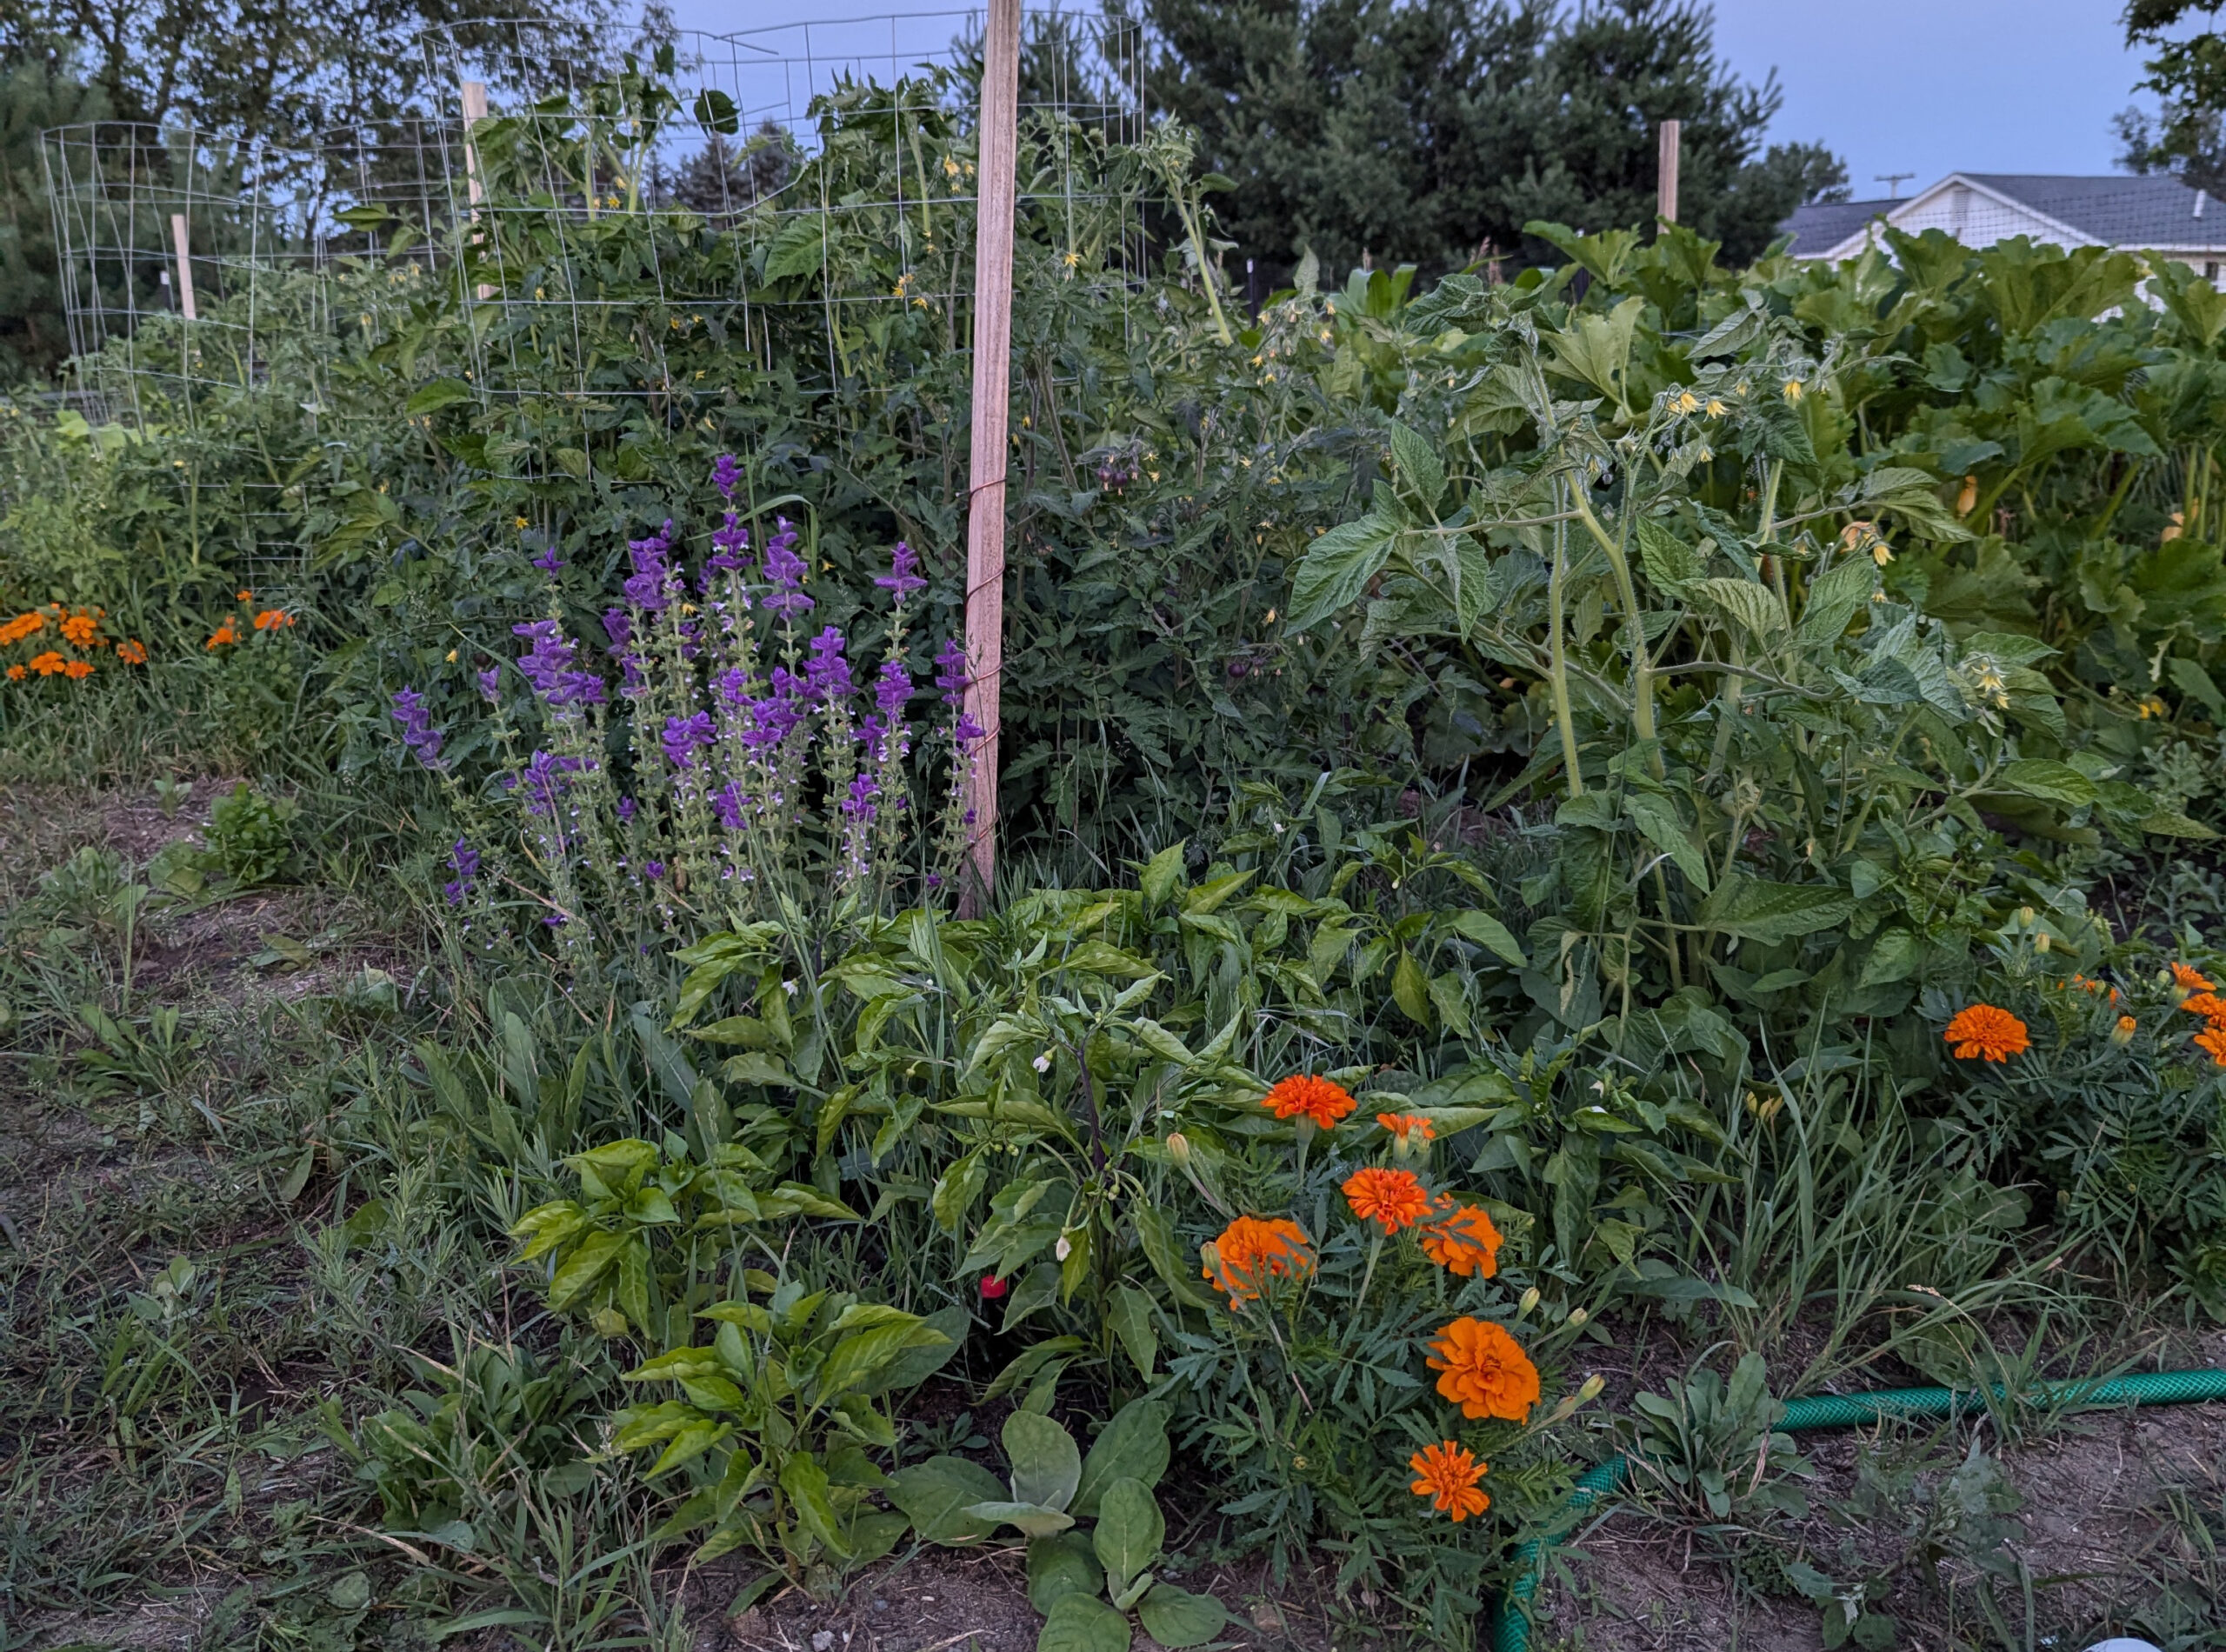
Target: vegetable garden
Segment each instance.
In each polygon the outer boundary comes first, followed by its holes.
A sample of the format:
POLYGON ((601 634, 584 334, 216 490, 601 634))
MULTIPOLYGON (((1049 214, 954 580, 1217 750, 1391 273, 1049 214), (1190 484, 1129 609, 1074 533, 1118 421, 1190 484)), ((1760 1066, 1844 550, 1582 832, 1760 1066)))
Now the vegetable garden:
MULTIPOLYGON (((2111 1629, 2220 1645, 2219 1489, 2177 1482, 2155 1563, 2041 1577, 2018 1546, 2008 1455, 2101 1408, 2087 1381, 2218 1363, 2226 1312, 2226 296, 2183 266, 2121 252, 1902 237, 1849 264, 1724 267, 1693 232, 1530 229, 1560 260, 1516 275, 1300 269, 1255 309, 1216 260, 1213 200, 1183 128, 1038 98, 1020 117, 998 757, 985 777, 965 561, 979 124, 963 68, 836 85, 778 145, 779 186, 706 211, 652 187, 660 132, 749 133, 670 53, 460 127, 448 194, 348 196, 332 249, 160 311, 144 256, 87 266, 136 318, 74 364, 81 397, 0 409, 0 750, 11 816, 0 860, 9 1530, 0 1596, 9 1645, 151 1644, 119 1626, 168 1601, 177 1645, 955 1646, 1582 1644, 1567 1576, 1533 1594, 1538 1546, 1572 1534, 1579 1478, 1620 1453, 1646 1516, 1823 1644, 2036 1646, 2111 1629), (1969 1416, 1875 1429, 1837 1465, 1795 1452, 1784 1405, 1921 1382, 1976 1395, 1969 1416), (994 886, 970 883, 971 786, 987 780, 1003 824, 994 886), (1804 1486, 1848 1486, 1829 1535, 1804 1486)), ((1091 72, 1054 29, 1023 54, 1030 84, 1091 72)), ((185 263, 250 256, 205 220, 185 263)))

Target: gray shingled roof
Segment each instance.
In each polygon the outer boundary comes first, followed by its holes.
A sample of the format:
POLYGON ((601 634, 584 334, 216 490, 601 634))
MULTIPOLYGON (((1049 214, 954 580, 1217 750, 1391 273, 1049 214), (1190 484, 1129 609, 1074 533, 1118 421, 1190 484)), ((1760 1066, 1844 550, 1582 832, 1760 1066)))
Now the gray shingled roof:
POLYGON ((1858 232, 1873 217, 1889 212, 1897 203, 1892 200, 1817 203, 1799 206, 1776 227, 1779 234, 1793 236, 1790 251, 1811 256, 1823 253, 1858 232))
MULTIPOLYGON (((1964 173, 1958 175, 2042 215, 2063 223, 2101 245, 2123 247, 2226 247, 2226 203, 2215 197, 2203 197, 2203 215, 2196 216, 2199 191, 2167 175, 2083 177, 1964 173)), ((1792 251, 1812 257, 1855 236, 1871 217, 1886 215, 1912 198, 1804 205, 1778 224, 1778 233, 1793 235, 1792 251)))
POLYGON ((2109 246, 2210 245, 2226 243, 2226 206, 2212 197, 2204 201, 2203 216, 2195 216, 2200 192, 2169 175, 2081 177, 1964 174, 1976 183, 2092 236, 2097 243, 2109 246))

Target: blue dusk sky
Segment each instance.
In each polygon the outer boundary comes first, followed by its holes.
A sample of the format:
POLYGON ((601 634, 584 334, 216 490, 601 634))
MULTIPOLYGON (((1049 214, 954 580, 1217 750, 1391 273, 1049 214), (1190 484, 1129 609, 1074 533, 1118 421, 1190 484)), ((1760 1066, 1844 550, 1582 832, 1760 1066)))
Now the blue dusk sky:
MULTIPOLYGON (((1716 0, 1719 56, 1744 77, 1759 82, 1775 69, 1785 96, 1770 140, 1822 140, 1846 159, 1857 199, 1888 194, 1876 174, 1915 172, 1904 195, 1951 170, 2085 174, 2110 172, 2116 149, 2110 117, 2136 102, 2141 62, 2123 45, 2119 0, 1716 0)), ((932 0, 673 0, 683 28, 718 32, 942 8, 932 0)), ((923 18, 903 31, 925 37, 948 31, 923 18)))

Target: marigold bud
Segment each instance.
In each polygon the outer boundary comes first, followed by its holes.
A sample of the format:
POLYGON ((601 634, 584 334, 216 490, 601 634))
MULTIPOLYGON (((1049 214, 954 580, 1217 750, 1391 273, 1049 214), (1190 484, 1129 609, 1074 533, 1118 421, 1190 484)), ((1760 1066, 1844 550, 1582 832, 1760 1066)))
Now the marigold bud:
POLYGON ((2022 926, 2029 928, 2035 922, 2036 916, 2036 910, 2031 905, 2025 905, 2017 909, 2017 920, 2022 926))
POLYGON ((1535 1286, 1526 1289, 1519 1300, 1518 1316, 1526 1316, 1536 1308, 1541 1297, 1540 1290, 1535 1286))
POLYGON ((2130 1016, 2123 1016, 2117 1019, 2110 1035, 2110 1040, 2112 1043, 2122 1047, 2130 1042, 2137 1028, 2136 1018, 2130 1016))
POLYGON ((1214 1242, 1209 1241, 1201 1244, 1199 1253, 1203 1265, 1209 1276, 1218 1276, 1222 1269, 1221 1257, 1217 1245, 1214 1242))
POLYGON ((2036 950, 2043 953, 2049 952, 2050 946, 2050 936, 2044 930, 2036 935, 2035 941, 2036 950))
POLYGON ((1175 1131, 1167 1137, 1165 1145, 1170 1157, 1178 1167, 1187 1171, 1191 1166, 1191 1146, 1186 1136, 1180 1131, 1175 1131))
POLYGON ((1565 1321, 1566 1326, 1571 1329, 1579 1329, 1589 1321, 1589 1314, 1587 1310, 1580 1307, 1571 1310, 1565 1321))
POLYGON ((1579 1403, 1588 1403, 1596 1399, 1604 1391, 1605 1381, 1603 1376, 1596 1373, 1589 1376, 1578 1389, 1576 1396, 1579 1403))

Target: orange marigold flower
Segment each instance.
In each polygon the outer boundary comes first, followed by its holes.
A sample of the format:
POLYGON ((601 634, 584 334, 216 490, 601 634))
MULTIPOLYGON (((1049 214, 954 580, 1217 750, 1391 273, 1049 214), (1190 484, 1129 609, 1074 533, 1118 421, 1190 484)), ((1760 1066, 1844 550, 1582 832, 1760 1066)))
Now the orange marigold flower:
POLYGON ((1431 1209, 1431 1196, 1411 1171, 1371 1167, 1357 1170, 1341 1185, 1353 1213, 1363 1220, 1374 1221, 1386 1235, 1396 1233, 1421 1220, 1431 1209))
POLYGON ((1414 1114, 1378 1113, 1375 1121, 1394 1137, 1396 1147, 1403 1151, 1421 1144, 1435 1140, 1435 1127, 1428 1118, 1414 1114))
POLYGON ((1482 1515, 1490 1505, 1490 1496, 1477 1485, 1490 1468, 1456 1442, 1450 1441, 1423 1449, 1410 1458, 1410 1466, 1416 1476, 1410 1485, 1415 1495, 1430 1498, 1436 1511, 1449 1514, 1455 1524, 1472 1515, 1482 1515))
POLYGON ((237 591, 236 596, 237 600, 242 603, 250 602, 253 598, 253 593, 251 590, 242 589, 237 591))
POLYGON ((26 675, 26 670, 23 665, 18 663, 9 666, 6 670, 6 676, 9 680, 19 682, 23 680, 26 675))
POLYGON ((2203 1016, 2207 1020, 2216 1021, 2226 1019, 2226 1000, 2222 1000, 2214 992, 2205 991, 2192 994, 2183 999, 2178 1007, 2187 1012, 2203 1016))
POLYGON ((1328 1079, 1309 1075, 1295 1075, 1281 1080, 1269 1091, 1263 1102, 1280 1121, 1303 1115, 1322 1129, 1328 1129, 1356 1109, 1357 1102, 1341 1086, 1328 1079))
POLYGON ((1982 1003, 1967 1007, 1952 1018, 1945 1032, 1945 1040, 1956 1047, 1954 1053, 1958 1059, 1981 1058, 2000 1063, 2029 1048, 2030 1042, 2026 1024, 2012 1014, 1996 1007, 1982 1003))
POLYGON ((41 630, 46 623, 45 615, 37 611, 30 611, 18 616, 0 625, 0 646, 10 645, 41 630))
POLYGON ((1307 1236, 1295 1222, 1240 1216, 1230 1223, 1206 1250, 1203 1276, 1235 1301, 1256 1299, 1274 1277, 1303 1278, 1312 1274, 1316 1260, 1307 1236))
POLYGON ((257 631, 265 631, 295 624, 294 617, 280 610, 272 609, 261 611, 255 615, 253 622, 254 627, 257 631))
POLYGON ((129 664, 143 664, 148 656, 143 644, 136 639, 117 645, 116 652, 119 659, 129 664))
POLYGON ((82 610, 61 621, 60 629, 64 637, 74 645, 82 648, 94 646, 98 623, 90 614, 82 610))
POLYGON ((81 679, 91 673, 94 668, 90 662, 83 660, 71 660, 66 663, 63 669, 65 676, 74 680, 81 679))
POLYGON ((43 676, 50 676, 63 670, 65 663, 63 656, 57 651, 49 650, 34 657, 30 663, 30 669, 43 676))
POLYGON ((1460 1203, 1449 1198, 1440 1202, 1417 1235, 1421 1246, 1428 1258, 1458 1276, 1493 1277, 1496 1270, 1496 1254, 1503 1239, 1488 1213, 1480 1206, 1460 1203))
POLYGON ((235 644, 238 639, 233 621, 228 617, 219 626, 204 644, 205 649, 212 649, 221 646, 235 644))
POLYGON ((2193 1041, 2196 1046, 2209 1054, 2216 1065, 2226 1068, 2226 1027, 2213 1022, 2203 1031, 2196 1034, 2193 1041))
POLYGON ((2169 963, 2168 967, 2175 984, 2184 991, 2209 993, 2216 990, 2216 983, 2190 966, 2176 961, 2169 963))
POLYGON ((1498 1323, 1463 1316, 1443 1328, 1426 1362, 1429 1369, 1441 1372, 1436 1386, 1440 1395, 1461 1406, 1464 1417, 1473 1420, 1490 1416, 1521 1423, 1541 1396, 1538 1371, 1510 1333, 1498 1323))
POLYGON ((2134 1016, 2128 1015, 2118 1017, 2110 1036, 2111 1042, 2122 1046, 2130 1042, 2136 1031, 2137 1023, 2134 1016))

